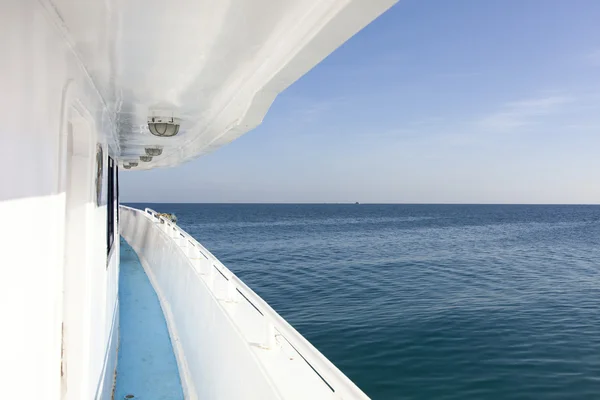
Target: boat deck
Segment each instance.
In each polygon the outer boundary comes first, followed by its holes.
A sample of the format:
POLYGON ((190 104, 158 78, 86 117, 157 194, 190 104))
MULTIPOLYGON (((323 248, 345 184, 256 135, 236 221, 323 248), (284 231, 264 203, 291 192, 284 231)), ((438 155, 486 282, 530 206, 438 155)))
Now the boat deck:
POLYGON ((120 322, 120 335, 115 394, 113 399, 184 399, 178 368, 165 320, 158 298, 134 250, 121 237, 120 275, 119 280, 120 322))

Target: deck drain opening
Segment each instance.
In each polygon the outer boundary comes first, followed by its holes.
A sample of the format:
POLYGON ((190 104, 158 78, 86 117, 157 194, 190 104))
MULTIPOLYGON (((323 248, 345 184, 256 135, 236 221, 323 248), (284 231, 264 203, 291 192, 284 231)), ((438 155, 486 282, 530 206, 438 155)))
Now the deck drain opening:
POLYGON ((129 394, 125 396, 125 399, 130 399, 134 398, 134 395, 130 394, 129 394))

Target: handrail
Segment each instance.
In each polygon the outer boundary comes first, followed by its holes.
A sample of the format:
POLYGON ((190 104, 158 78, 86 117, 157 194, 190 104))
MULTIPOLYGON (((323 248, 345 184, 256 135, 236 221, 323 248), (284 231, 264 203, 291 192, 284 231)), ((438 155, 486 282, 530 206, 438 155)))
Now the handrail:
MULTIPOLYGON (((338 399, 353 398, 368 399, 368 396, 320 352, 268 304, 223 264, 208 250, 194 238, 177 225, 161 216, 157 217, 158 213, 152 209, 146 208, 143 213, 146 217, 164 224, 165 228, 170 227, 184 239, 193 244, 210 262, 211 266, 217 269, 229 282, 231 290, 236 290, 266 319, 268 336, 266 346, 274 342, 277 331, 311 367, 330 388, 338 399)), ((189 262, 193 265, 188 253, 184 252, 189 262)), ((130 207, 122 206, 134 211, 141 211, 130 207)))

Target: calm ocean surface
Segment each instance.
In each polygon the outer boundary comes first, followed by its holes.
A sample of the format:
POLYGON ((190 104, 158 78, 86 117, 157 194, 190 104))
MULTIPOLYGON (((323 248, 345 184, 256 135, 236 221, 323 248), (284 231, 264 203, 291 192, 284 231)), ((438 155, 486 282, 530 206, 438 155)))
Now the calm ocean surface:
POLYGON ((600 206, 397 205, 312 205, 132 204, 140 209, 147 205, 158 211, 176 213, 180 226, 201 242, 374 399, 600 399, 600 206))

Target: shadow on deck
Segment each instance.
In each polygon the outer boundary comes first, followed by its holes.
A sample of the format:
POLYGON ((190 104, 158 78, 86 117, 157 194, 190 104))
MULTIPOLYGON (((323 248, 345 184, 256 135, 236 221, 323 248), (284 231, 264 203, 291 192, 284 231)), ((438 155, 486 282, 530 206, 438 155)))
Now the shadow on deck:
POLYGON ((119 279, 120 323, 120 335, 115 393, 114 400, 128 399, 139 400, 162 399, 183 399, 183 395, 178 368, 163 313, 157 296, 134 250, 121 237, 120 275, 119 279))

